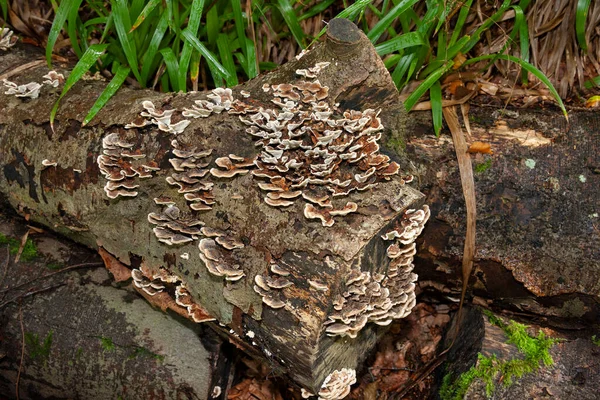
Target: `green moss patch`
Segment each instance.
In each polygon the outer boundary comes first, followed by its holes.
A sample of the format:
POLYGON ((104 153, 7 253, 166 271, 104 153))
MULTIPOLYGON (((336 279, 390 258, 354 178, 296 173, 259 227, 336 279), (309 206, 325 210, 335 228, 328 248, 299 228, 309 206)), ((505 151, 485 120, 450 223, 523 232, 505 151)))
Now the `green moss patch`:
POLYGON ((49 357, 51 348, 53 335, 53 331, 50 331, 42 342, 38 335, 39 334, 26 332, 25 335, 25 341, 27 350, 29 355, 32 360, 40 360, 46 362, 49 357))
MULTIPOLYGON (((35 245, 31 239, 27 239, 22 251, 21 255, 21 259, 25 261, 31 261, 39 256, 35 245)), ((9 237, 0 233, 0 246, 8 245, 10 254, 15 255, 18 253, 21 246, 21 241, 15 238, 9 237)))
POLYGON ((549 353, 549 349, 560 340, 547 337, 541 330, 534 338, 527 333, 527 326, 513 321, 506 324, 499 318, 488 312, 484 311, 491 323, 501 328, 507 334, 508 342, 515 345, 524 358, 517 358, 505 361, 498 360, 495 355, 489 357, 479 354, 477 364, 454 380, 450 373, 444 377, 440 391, 440 397, 444 400, 459 400, 463 398, 471 384, 477 379, 484 381, 487 396, 492 396, 497 380, 501 379, 505 386, 509 386, 517 379, 540 368, 540 362, 545 366, 553 365, 553 360, 549 353))
POLYGON ((493 159, 489 158, 487 160, 483 162, 476 165, 475 165, 474 169, 475 173, 482 173, 486 171, 491 168, 492 164, 492 160, 493 159))

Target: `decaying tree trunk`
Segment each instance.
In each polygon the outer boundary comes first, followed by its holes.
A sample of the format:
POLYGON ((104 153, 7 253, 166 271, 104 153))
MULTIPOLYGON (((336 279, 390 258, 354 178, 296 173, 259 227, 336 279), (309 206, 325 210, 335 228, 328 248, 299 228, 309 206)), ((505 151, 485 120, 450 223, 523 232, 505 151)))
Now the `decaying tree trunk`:
MULTIPOLYGON (((0 192, 14 208, 31 219, 92 248, 101 247, 108 264, 117 264, 113 257, 130 268, 135 284, 149 300, 200 321, 215 320, 227 326, 231 336, 250 351, 259 352, 308 391, 329 399, 342 396, 353 380, 354 371, 390 321, 408 314, 415 301, 412 263, 416 239, 429 215, 420 192, 404 184, 409 178, 399 170, 399 166, 380 150, 379 139, 401 134, 404 117, 396 88, 370 42, 354 25, 342 19, 330 22, 326 40, 297 60, 232 90, 217 89, 210 93, 166 94, 122 89, 87 127, 80 123, 106 83, 87 80, 76 85, 63 100, 53 130, 47 118, 60 90, 43 87, 37 100, 0 94, 0 166, 0 192)), ((25 62, 17 50, 0 60, 1 71, 8 71, 25 62)), ((41 81, 46 68, 27 70, 27 80, 41 81)), ((24 77, 10 77, 22 84, 24 77)))
MULTIPOLYGON (((473 131, 469 143, 480 141, 491 145, 492 154, 473 154, 477 207, 477 230, 475 264, 470 286, 476 304, 544 318, 557 326, 568 328, 582 327, 596 322, 600 314, 600 219, 598 215, 600 192, 600 126, 597 112, 570 110, 568 123, 558 110, 506 110, 483 107, 471 107, 470 118, 473 131)), ((420 190, 426 193, 432 216, 422 236, 415 263, 421 288, 457 298, 460 291, 460 263, 465 233, 465 208, 454 151, 447 134, 435 140, 430 133, 431 124, 421 116, 410 119, 406 149, 421 183, 420 190)))

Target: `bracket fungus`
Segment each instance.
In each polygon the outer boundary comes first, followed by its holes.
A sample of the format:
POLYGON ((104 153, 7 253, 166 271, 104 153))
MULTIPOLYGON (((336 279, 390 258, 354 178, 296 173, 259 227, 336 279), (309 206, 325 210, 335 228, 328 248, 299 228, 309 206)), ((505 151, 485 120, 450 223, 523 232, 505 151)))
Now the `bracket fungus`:
POLYGON ((356 384, 356 373, 354 369, 347 368, 343 368, 340 370, 336 370, 326 377, 318 393, 318 400, 339 400, 345 398, 350 393, 351 385, 356 384))
POLYGON ((15 45, 17 41, 15 37, 13 41, 13 32, 8 28, 4 27, 0 27, 0 50, 6 51, 10 48, 15 45))
POLYGON ((15 83, 4 79, 3 83, 6 89, 5 94, 12 95, 17 97, 26 98, 26 97, 34 99, 38 98, 42 85, 36 82, 31 82, 24 85, 18 85, 15 83))
POLYGON ((53 87, 58 87, 58 85, 64 83, 65 80, 64 75, 53 70, 52 70, 42 77, 46 80, 42 82, 53 87))

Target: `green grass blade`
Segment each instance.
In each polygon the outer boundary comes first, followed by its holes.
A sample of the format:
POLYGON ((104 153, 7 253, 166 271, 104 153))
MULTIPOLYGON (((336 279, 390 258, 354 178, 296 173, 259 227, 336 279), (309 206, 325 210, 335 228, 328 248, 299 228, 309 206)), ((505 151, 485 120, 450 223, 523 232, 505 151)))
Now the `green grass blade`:
POLYGON ((168 27, 167 14, 163 13, 161 16, 147 50, 146 51, 142 60, 142 68, 141 75, 143 85, 141 86, 146 87, 154 60, 157 54, 158 49, 168 27))
POLYGON ((173 91, 177 92, 181 90, 178 77, 179 65, 178 61, 172 49, 170 48, 164 48, 159 51, 163 57, 167 70, 172 88, 173 91))
POLYGON ((77 32, 78 17, 79 13, 78 14, 79 9, 71 9, 67 18, 67 33, 71 43, 73 49, 78 58, 82 57, 83 52, 79 44, 78 39, 79 36, 77 32))
POLYGON ((206 20, 206 35, 208 39, 208 43, 211 47, 215 45, 218 35, 221 30, 221 22, 219 17, 217 5, 212 6, 207 13, 206 20))
POLYGON ((461 33, 470 10, 471 5, 473 0, 467 0, 460 9, 456 24, 453 31, 451 38, 448 44, 449 48, 453 46, 457 41, 461 33))
POLYGON ((246 46, 246 55, 247 63, 246 61, 247 70, 246 72, 249 79, 253 79, 255 77, 259 74, 258 67, 255 44, 250 38, 246 38, 245 42, 246 46))
POLYGON ((115 27, 121 45, 126 58, 133 73, 139 83, 143 84, 139 71, 138 64, 136 47, 132 39, 132 35, 128 33, 131 29, 131 22, 127 5, 126 0, 111 0, 112 13, 115 27))
POLYGON ((78 10, 81 4, 81 0, 63 0, 60 4, 56 12, 52 26, 50 31, 48 37, 46 48, 46 58, 49 68, 52 68, 51 61, 52 53, 54 46, 63 27, 70 13, 74 10, 78 10))
POLYGON ((233 52, 229 45, 230 42, 226 34, 220 34, 217 40, 217 44, 220 56, 223 66, 227 69, 228 73, 228 77, 225 78, 228 87, 234 86, 238 84, 237 74, 232 54, 233 52))
POLYGON ((238 40, 243 53, 245 62, 243 68, 249 78, 251 79, 258 75, 254 43, 246 35, 246 26, 241 7, 241 2, 238 0, 231 0, 231 4, 233 13, 238 40))
POLYGON ((600 75, 585 82, 584 83, 584 87, 588 89, 591 89, 595 87, 599 87, 600 85, 600 75))
POLYGON ((454 63, 451 61, 449 61, 426 78, 415 90, 406 100, 404 104, 407 111, 410 111, 419 100, 424 93, 428 90, 449 70, 453 67, 454 63))
POLYGON ((160 5, 161 0, 150 0, 143 9, 138 16, 131 29, 129 32, 131 32, 138 28, 148 16, 156 7, 159 3, 160 5))
POLYGON ((392 74, 392 79, 396 86, 400 89, 403 85, 403 81, 404 81, 410 66, 414 59, 416 61, 416 53, 410 53, 401 57, 392 74))
MULTIPOLYGON (((180 55, 179 62, 179 71, 178 75, 179 79, 179 89, 184 91, 186 90, 187 74, 193 49, 192 45, 188 42, 184 42, 183 49, 180 55)), ((195 36, 197 35, 200 24, 200 19, 201 19, 205 1, 203 0, 193 0, 188 23, 187 30, 195 36)))
POLYGON ((465 45, 465 47, 461 50, 464 55, 469 51, 480 41, 482 33, 486 31, 502 17, 506 11, 510 6, 512 0, 505 0, 500 7, 497 12, 492 15, 492 16, 483 22, 471 36, 471 40, 465 45))
POLYGON ((431 87, 430 90, 430 100, 432 112, 433 124, 436 137, 439 136, 441 131, 443 118, 442 115, 442 96, 441 85, 438 79, 431 87))
POLYGON ((392 22, 402 14, 409 8, 413 6, 418 0, 402 0, 373 27, 369 32, 367 36, 372 43, 375 43, 385 31, 392 23, 392 22))
POLYGON ((520 58, 505 54, 491 54, 473 58, 466 61, 463 65, 464 66, 484 60, 489 60, 495 58, 495 57, 513 62, 517 64, 540 80, 543 84, 547 86, 549 90, 561 109, 566 119, 568 120, 568 114, 560 96, 548 78, 538 69, 531 64, 520 59, 520 58))
POLYGON ((578 43, 581 49, 585 52, 587 52, 587 44, 585 36, 585 32, 586 24, 588 13, 590 6, 590 0, 578 0, 577 4, 576 15, 576 35, 578 43))
POLYGON ((399 35, 387 41, 377 45, 375 48, 378 54, 381 56, 412 46, 427 45, 427 42, 419 32, 410 32, 405 34, 399 35))
POLYGON ((195 36, 186 28, 181 32, 181 36, 186 40, 190 42, 195 49, 206 59, 212 74, 216 73, 226 79, 227 79, 229 73, 219 62, 216 58, 195 36))
MULTIPOLYGON (((356 16, 363 12, 366 7, 370 4, 371 0, 357 0, 356 2, 347 7, 334 18, 345 18, 351 20, 355 20, 356 16)), ((319 33, 315 39, 315 40, 322 36, 326 31, 326 27, 324 27, 319 33)))
POLYGON ((300 26, 296 13, 288 0, 278 0, 278 8, 282 15, 287 25, 299 46, 303 49, 305 48, 304 40, 305 36, 304 32, 300 26))
POLYGON ((83 122, 82 125, 83 126, 87 125, 107 102, 117 91, 122 85, 126 79, 130 72, 130 67, 120 66, 117 71, 113 78, 106 87, 100 95, 88 113, 83 122))
POLYGON ((333 4, 335 0, 325 0, 327 1, 322 1, 318 2, 312 7, 301 15, 298 19, 298 21, 301 21, 312 17, 318 14, 323 12, 333 4))
POLYGON ((98 59, 104 52, 108 46, 107 44, 96 44, 90 46, 82 56, 73 69, 66 80, 62 91, 58 99, 55 103, 51 111, 50 118, 50 124, 53 130, 53 125, 56 114, 57 113, 60 101, 64 96, 72 87, 76 83, 80 80, 83 75, 95 64, 98 59))
POLYGON ((7 22, 8 0, 0 0, 0 7, 2 11, 3 20, 7 22))

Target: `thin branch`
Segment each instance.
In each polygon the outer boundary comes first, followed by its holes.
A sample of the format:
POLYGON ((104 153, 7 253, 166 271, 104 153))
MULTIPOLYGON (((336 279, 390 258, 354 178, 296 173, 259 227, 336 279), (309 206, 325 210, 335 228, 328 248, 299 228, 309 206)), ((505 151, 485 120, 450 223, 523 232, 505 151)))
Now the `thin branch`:
POLYGON ((19 366, 18 373, 16 381, 16 399, 19 400, 20 398, 19 389, 20 377, 23 363, 25 348, 25 339, 23 319, 22 310, 22 306, 20 303, 19 308, 19 317, 21 330, 22 342, 21 354, 19 366))
POLYGON ((3 285, 7 275, 10 257, 10 247, 7 243, 6 248, 6 253, 7 251, 6 259, 4 265, 4 272, 1 279, 0 280, 0 289, 1 289, 3 285))
POLYGON ((46 275, 41 276, 13 287, 8 288, 0 290, 0 293, 18 289, 33 283, 41 279, 45 279, 64 272, 75 269, 82 268, 87 268, 104 266, 104 262, 96 262, 92 263, 88 263, 76 264, 51 273, 46 275))
POLYGON ((2 303, 0 303, 0 309, 9 304, 18 301, 16 300, 21 300, 27 297, 57 288, 65 285, 65 283, 62 283, 58 284, 45 287, 44 288, 28 292, 25 293, 14 297, 2 303))

